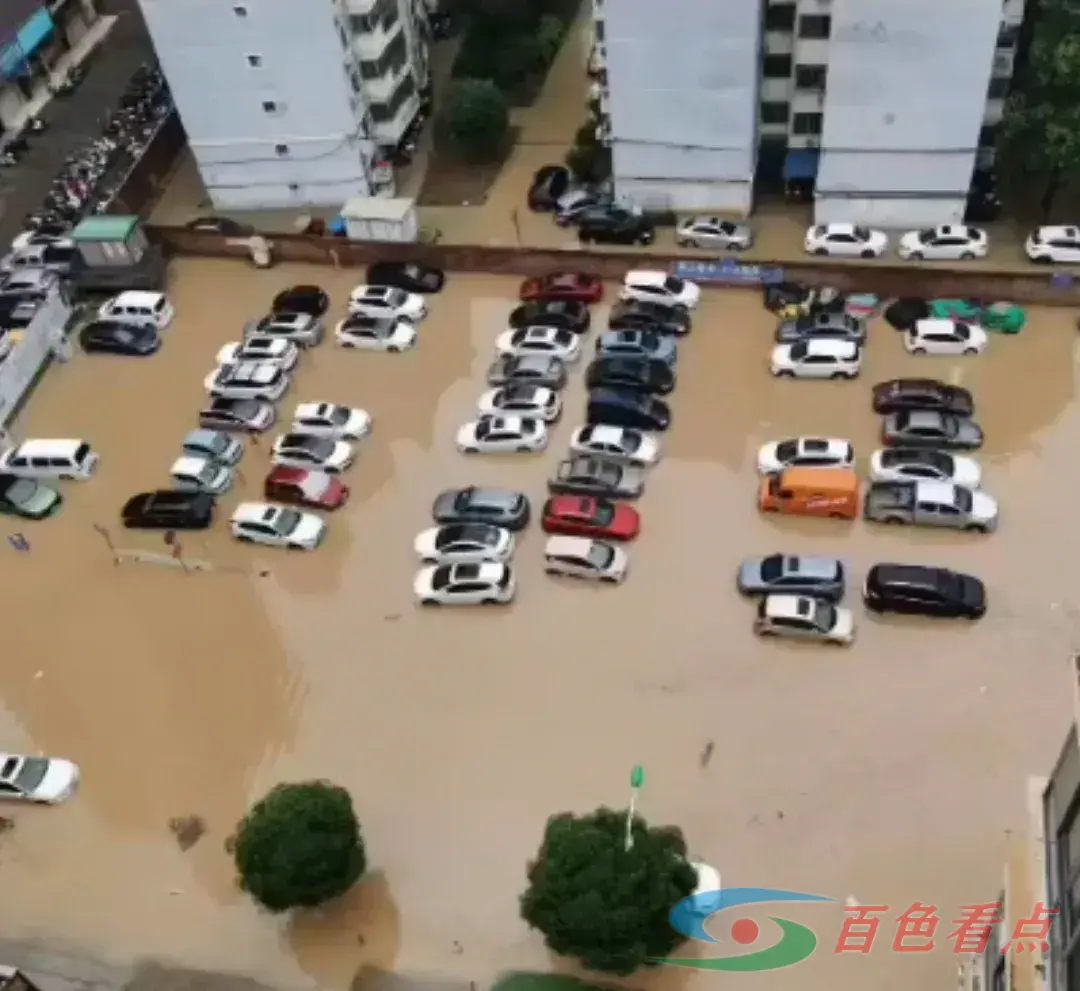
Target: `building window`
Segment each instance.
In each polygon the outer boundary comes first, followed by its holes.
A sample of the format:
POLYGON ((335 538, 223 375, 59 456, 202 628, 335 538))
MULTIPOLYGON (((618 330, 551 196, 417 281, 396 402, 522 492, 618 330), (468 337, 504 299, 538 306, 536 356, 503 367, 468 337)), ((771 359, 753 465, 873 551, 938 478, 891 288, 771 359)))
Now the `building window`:
POLYGON ((1000 29, 997 39, 996 48, 1012 50, 1016 45, 1019 37, 1020 29, 1018 25, 1003 25, 1000 29))
POLYGON ((787 125, 790 112, 790 108, 788 102, 776 101, 774 102, 763 102, 761 105, 761 122, 764 124, 787 125))
POLYGON ((239 4, 233 5, 233 12, 236 17, 241 18, 246 18, 248 15, 248 10, 246 6, 239 4))
POLYGON ((263 63, 262 55, 250 54, 246 56, 248 66, 251 68, 257 68, 261 67, 263 63))
POLYGON ((264 113, 269 114, 277 114, 280 108, 278 102, 268 100, 262 102, 262 108, 264 113))
POLYGON ((998 77, 990 80, 987 96, 988 100, 997 100, 1004 99, 1008 93, 1010 82, 1008 78, 1002 78, 998 77))
POLYGON ((287 157, 290 153, 290 147, 286 144, 275 144, 275 153, 280 157, 287 157))
POLYGON ((799 37, 806 39, 826 39, 830 36, 831 24, 831 17, 827 15, 804 15, 799 18, 799 37))
POLYGON ((594 21, 594 37, 596 42, 601 43, 605 40, 605 28, 604 21, 598 19, 594 21))
POLYGON ((820 113, 796 113, 793 117, 793 132, 798 135, 820 135, 822 130, 823 115, 820 113))
POLYGON ((792 3, 769 4, 765 9, 764 22, 765 31, 784 31, 789 32, 794 29, 796 18, 796 5, 792 3))
POLYGON ((981 128, 979 135, 979 147, 993 147, 996 142, 996 135, 997 129, 996 125, 989 125, 981 128))
POLYGON ((398 12, 396 0, 378 0, 370 13, 365 15, 349 15, 350 26, 355 34, 366 34, 381 29, 388 32, 397 24, 397 16, 398 12))
POLYGON ((827 67, 823 65, 801 65, 795 67, 795 85, 797 89, 819 91, 825 90, 827 67))
POLYGON ((300 191, 300 187, 298 183, 291 182, 287 185, 290 192, 297 193, 300 191))
POLYGON ((790 78, 792 69, 792 57, 789 55, 768 54, 764 56, 762 73, 765 78, 790 78))

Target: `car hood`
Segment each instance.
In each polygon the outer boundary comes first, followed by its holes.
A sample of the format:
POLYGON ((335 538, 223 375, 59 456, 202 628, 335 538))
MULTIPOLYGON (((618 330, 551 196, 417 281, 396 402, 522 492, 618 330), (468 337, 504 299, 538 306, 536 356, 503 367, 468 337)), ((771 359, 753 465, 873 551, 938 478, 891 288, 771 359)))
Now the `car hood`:
POLYGON ((641 460, 648 461, 656 461, 660 456, 660 444, 657 439, 645 433, 641 438, 640 444, 634 456, 641 460))
POLYGON ((372 422, 371 416, 366 411, 354 408, 345 426, 345 431, 351 435, 356 436, 365 436, 370 430, 372 422))
POLYGON ((319 517, 309 513, 302 513, 300 522, 290 538, 296 541, 306 543, 316 543, 321 541, 326 529, 325 525, 319 517))
POLYGON ((432 582, 436 569, 435 567, 427 567, 420 570, 416 575, 414 579, 413 589, 416 596, 422 598, 428 595, 432 592, 432 582))
POLYGON ((457 491, 448 491, 440 494, 435 500, 433 504, 433 515, 437 517, 451 517, 456 515, 456 505, 457 491))
POLYGON ((991 520, 996 519, 998 512, 998 505, 996 500, 989 495, 981 491, 977 491, 973 493, 971 515, 974 518, 982 520, 991 520))
POLYGON ((904 234, 899 241, 899 247, 904 250, 917 250, 923 247, 919 236, 919 232, 915 231, 911 231, 904 234))
POLYGON ((741 588, 750 589, 758 588, 762 586, 761 575, 762 559, 745 560, 741 565, 738 574, 738 583, 741 588))
POLYGON ((961 584, 961 596, 964 603, 975 609, 984 609, 986 604, 986 590, 982 582, 971 576, 964 575, 958 576, 961 584))
POLYGON ((854 615, 850 610, 842 608, 836 608, 836 622, 831 632, 831 635, 838 638, 850 638, 854 632, 854 615))
POLYGON ((66 799, 76 790, 80 776, 79 767, 72 762, 65 759, 56 758, 49 760, 49 766, 44 778, 32 794, 33 798, 39 801, 56 802, 66 799))
POLYGON ((26 513, 36 516, 45 516, 62 502, 62 498, 59 492, 44 485, 38 485, 32 495, 22 503, 21 507, 26 513))
POLYGON ((473 422, 469 422, 461 426, 458 431, 456 437, 457 444, 470 444, 475 440, 477 423, 473 422))
POLYGON ((433 555, 436 550, 435 541, 440 528, 434 527, 426 530, 417 535, 414 541, 414 550, 417 555, 423 557, 433 555))
POLYGON ((979 488, 981 484, 981 466, 973 458, 955 457, 954 462, 954 483, 973 489, 979 488))
POLYGON ((787 344, 779 344, 772 349, 771 355, 771 359, 774 364, 789 364, 791 361, 790 351, 791 353, 791 346, 787 344))
POLYGON ((956 436, 956 440, 966 444, 981 444, 983 440, 983 433, 980 426, 972 421, 960 421, 957 428, 956 436))
POLYGON ((635 490, 643 487, 645 479, 645 470, 634 467, 623 466, 621 469, 621 476, 617 486, 621 490, 627 491, 631 490, 635 490))

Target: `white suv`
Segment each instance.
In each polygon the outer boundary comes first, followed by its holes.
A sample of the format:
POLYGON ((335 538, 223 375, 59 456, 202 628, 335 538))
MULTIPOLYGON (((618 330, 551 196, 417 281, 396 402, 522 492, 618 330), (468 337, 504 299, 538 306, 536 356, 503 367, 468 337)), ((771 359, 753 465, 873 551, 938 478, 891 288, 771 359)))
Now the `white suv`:
POLYGON ((260 337, 275 337, 290 341, 300 347, 313 347, 321 342, 324 330, 322 320, 307 313, 278 312, 247 324, 244 329, 245 338, 260 337))
POLYGON ((383 286, 359 285, 353 289, 348 302, 348 310, 350 314, 358 314, 371 317, 402 318, 415 322, 422 320, 427 314, 427 307, 423 297, 418 294, 409 293, 399 288, 383 286))
POLYGON ((854 379, 860 372, 862 355, 861 350, 855 342, 830 338, 811 337, 792 344, 782 344, 774 347, 771 358, 771 370, 774 376, 803 378, 854 379))
POLYGON ((213 396, 241 399, 258 399, 275 402, 283 396, 288 388, 290 380, 288 372, 277 362, 240 362, 222 365, 209 374, 204 381, 205 388, 213 396))
POLYGON ((656 303, 668 306, 679 306, 691 310, 697 306, 700 298, 700 288, 696 283, 668 274, 663 271, 638 270, 627 273, 618 298, 625 300, 633 300, 656 303))
POLYGON ((1080 226, 1044 226, 1036 229, 1028 237, 1025 243, 1025 252, 1030 260, 1041 263, 1080 263, 1080 226))

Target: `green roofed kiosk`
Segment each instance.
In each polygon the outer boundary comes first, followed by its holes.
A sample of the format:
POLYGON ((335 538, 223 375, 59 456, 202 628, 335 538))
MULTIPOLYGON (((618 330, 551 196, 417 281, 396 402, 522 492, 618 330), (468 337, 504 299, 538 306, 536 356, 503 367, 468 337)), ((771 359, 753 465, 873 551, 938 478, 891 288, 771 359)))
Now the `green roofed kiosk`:
POLYGON ((79 263, 74 266, 71 278, 77 288, 85 292, 118 292, 126 290, 158 290, 164 288, 166 263, 160 251, 148 242, 136 215, 104 215, 86 217, 68 235, 78 251, 79 263))

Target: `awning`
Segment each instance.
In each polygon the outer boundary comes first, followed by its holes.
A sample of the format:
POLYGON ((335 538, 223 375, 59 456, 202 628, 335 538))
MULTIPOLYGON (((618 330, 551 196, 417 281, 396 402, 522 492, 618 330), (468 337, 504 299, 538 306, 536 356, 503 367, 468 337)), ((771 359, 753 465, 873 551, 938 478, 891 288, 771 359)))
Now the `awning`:
POLYGON ((819 149, 795 149, 788 152, 784 162, 783 177, 785 181, 815 179, 818 171, 820 153, 819 149))

